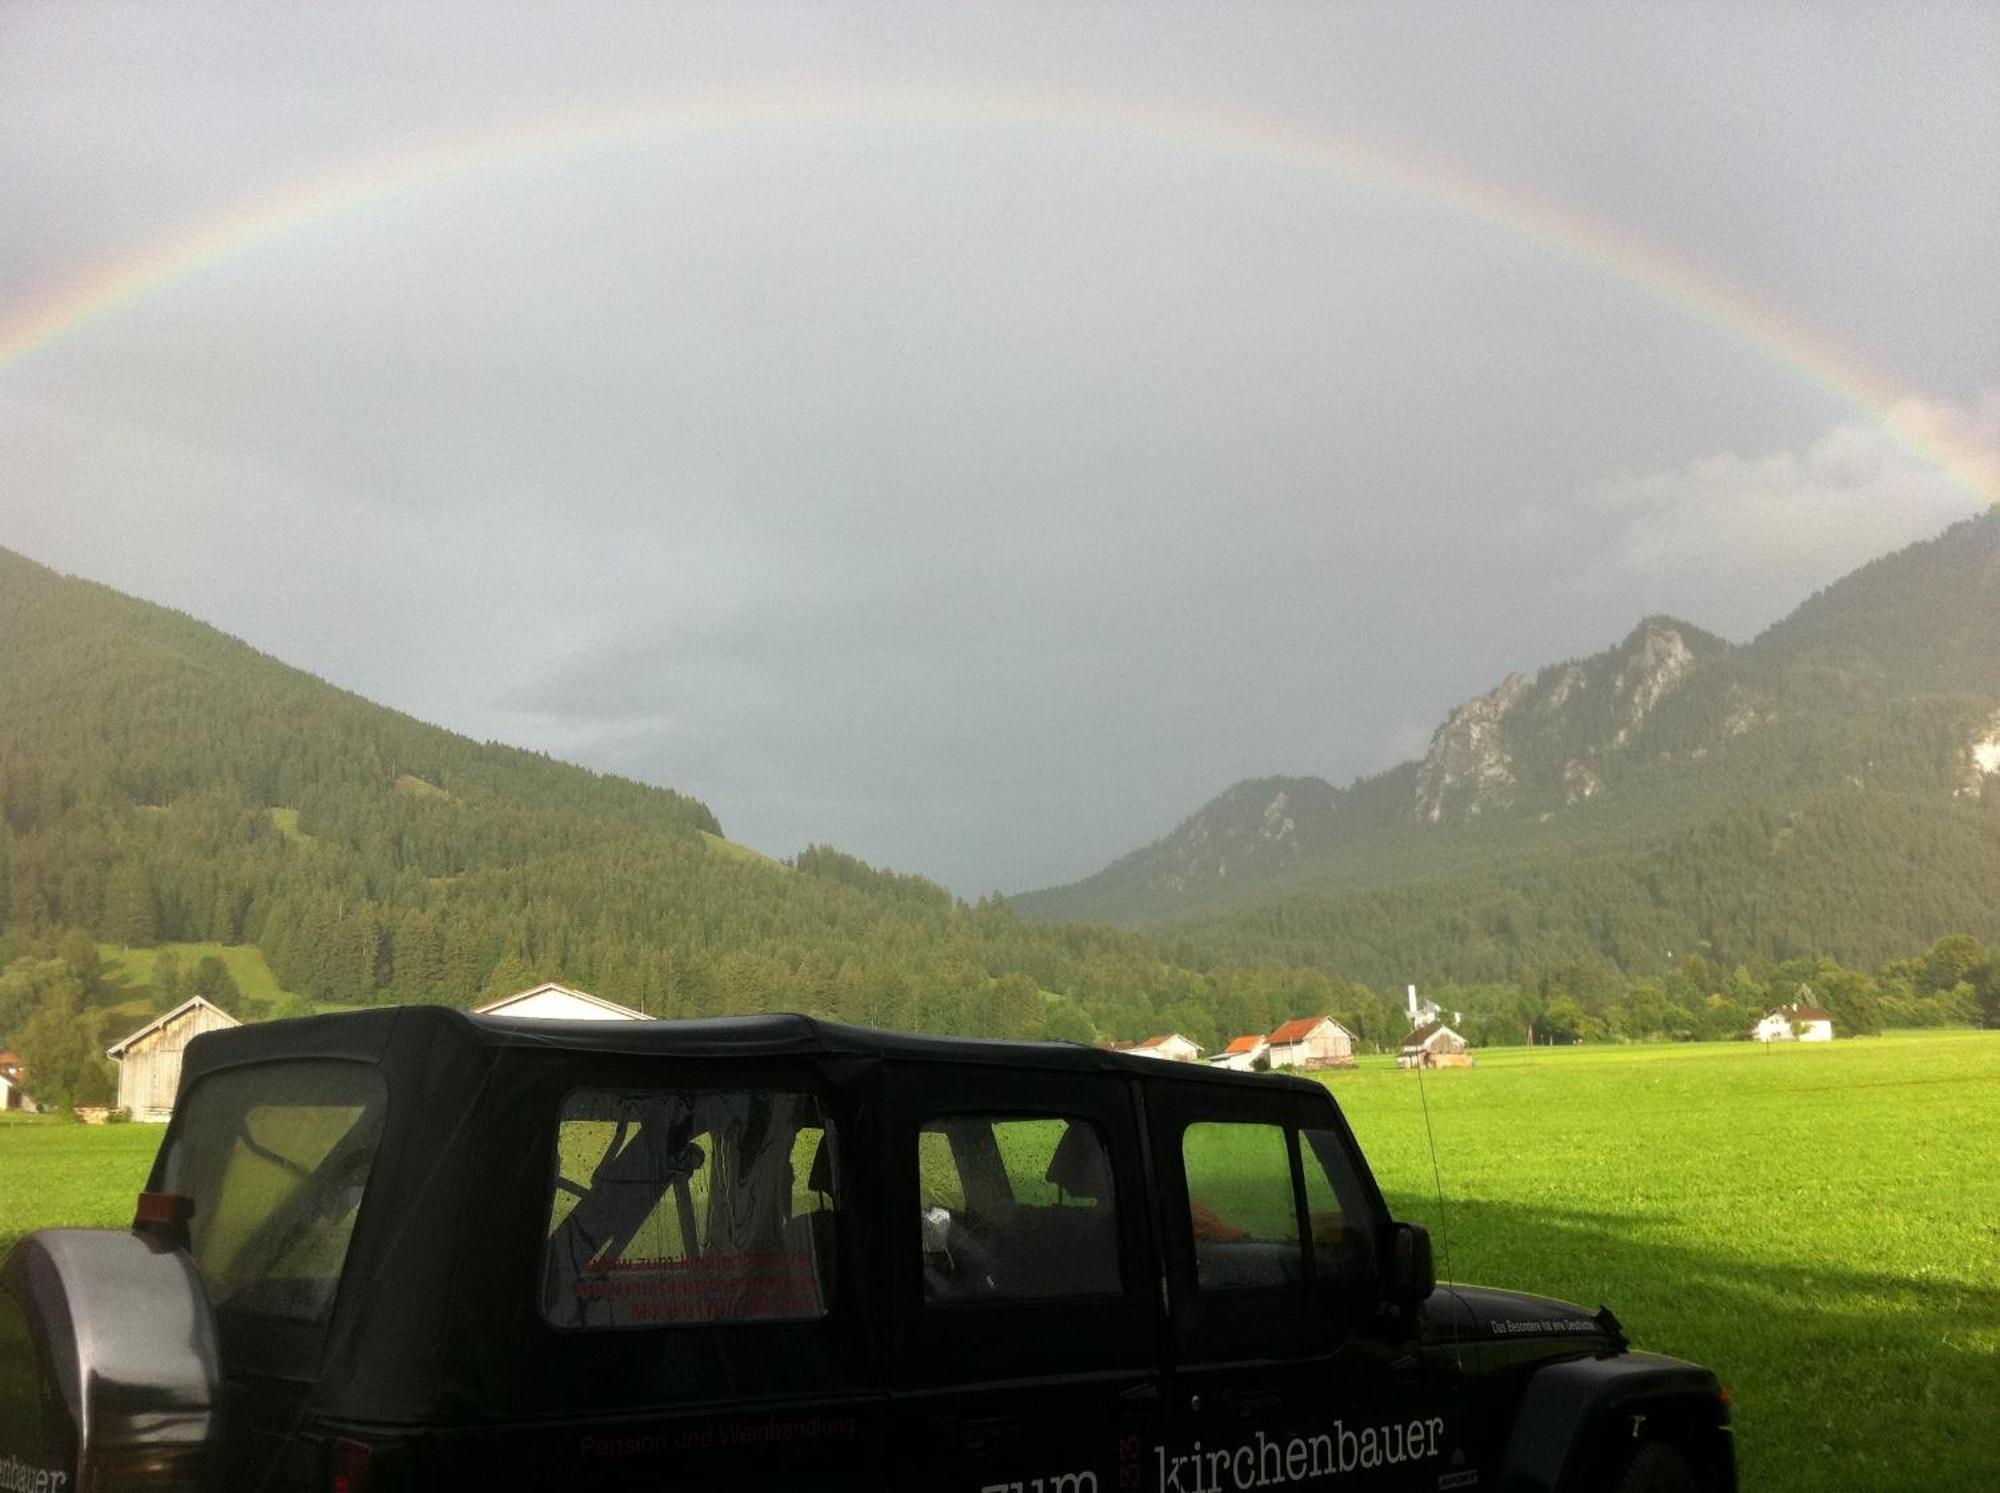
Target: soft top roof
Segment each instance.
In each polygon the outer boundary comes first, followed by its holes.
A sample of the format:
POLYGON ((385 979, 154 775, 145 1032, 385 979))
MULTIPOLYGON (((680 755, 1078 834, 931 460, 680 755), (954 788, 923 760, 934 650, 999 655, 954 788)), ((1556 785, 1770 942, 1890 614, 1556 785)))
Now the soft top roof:
POLYGON ((678 1021, 600 1022, 478 1016, 441 1006, 397 1006, 246 1025, 197 1037, 186 1052, 185 1082, 220 1068, 287 1058, 341 1058, 382 1063, 394 1051, 445 1044, 467 1052, 542 1050, 560 1053, 674 1057, 837 1056, 1022 1068, 1044 1072, 1117 1073, 1169 1080, 1321 1090, 1316 1082, 1279 1075, 1232 1072, 1194 1064, 1162 1064, 1160 1060, 1070 1043, 939 1037, 851 1026, 793 1013, 678 1021))

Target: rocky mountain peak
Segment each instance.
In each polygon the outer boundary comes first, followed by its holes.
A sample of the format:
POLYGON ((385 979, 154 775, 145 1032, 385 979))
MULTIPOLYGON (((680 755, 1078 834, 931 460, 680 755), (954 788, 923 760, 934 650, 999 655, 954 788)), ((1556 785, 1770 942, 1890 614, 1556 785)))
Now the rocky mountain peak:
POLYGON ((1534 688, 1525 674, 1510 673, 1496 689, 1458 707, 1436 731, 1418 770, 1415 797, 1419 821, 1436 825, 1449 817, 1474 816, 1490 807, 1511 804, 1516 780, 1503 729, 1508 716, 1530 698, 1534 688))
POLYGON ((1534 681, 1512 673, 1495 689, 1455 709, 1435 734, 1416 774, 1415 813, 1420 824, 1444 826, 1508 808, 1573 806, 1607 791, 1607 758, 1628 755, 1666 701, 1681 690, 1709 659, 1728 653, 1731 646, 1711 634, 1668 616, 1645 618, 1621 643, 1599 655, 1546 668, 1534 681))
POLYGON ((1611 746, 1624 746, 1643 726, 1659 703, 1683 683, 1697 663, 1697 653, 1684 626, 1667 617, 1646 618, 1618 650, 1619 662, 1609 688, 1619 703, 1621 718, 1612 735, 1611 746))

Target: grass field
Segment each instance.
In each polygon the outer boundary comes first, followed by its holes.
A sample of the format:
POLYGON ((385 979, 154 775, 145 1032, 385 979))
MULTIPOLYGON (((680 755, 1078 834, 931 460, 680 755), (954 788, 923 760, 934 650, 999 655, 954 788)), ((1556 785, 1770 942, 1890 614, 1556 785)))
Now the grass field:
POLYGON ((2000 1486, 2000 1032, 1905 1033, 1826 1045, 1588 1047, 1482 1053, 1477 1068, 1416 1076, 1381 1063, 1330 1080, 1397 1214, 1431 1227, 1443 1275, 1613 1306, 1638 1345, 1710 1364, 1733 1390, 1744 1488, 1755 1490, 1981 1490, 2000 1486), (1441 1217, 1421 1102, 1427 1099, 1446 1203, 1441 1217))
MULTIPOLYGON (((1329 1078, 1398 1214, 1432 1228, 1443 1274, 1614 1307, 1638 1345, 1711 1364, 1734 1392, 1744 1487, 1757 1493, 1985 1490, 1995 1486, 2000 1450, 2000 1032, 1927 1032, 1807 1047, 1736 1044, 1483 1052, 1475 1069, 1415 1075, 1376 1060, 1329 1078), (1440 1217, 1421 1102, 1427 1099, 1446 1199, 1440 1217)), ((146 1125, 97 1128, 34 1118, 0 1123, 0 1248, 28 1229, 59 1223, 123 1224, 162 1132, 146 1125)))

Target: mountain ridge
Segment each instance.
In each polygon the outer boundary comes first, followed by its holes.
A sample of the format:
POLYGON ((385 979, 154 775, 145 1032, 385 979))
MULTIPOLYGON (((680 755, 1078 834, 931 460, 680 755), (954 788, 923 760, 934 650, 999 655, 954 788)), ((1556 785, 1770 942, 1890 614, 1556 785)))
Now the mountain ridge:
MULTIPOLYGON (((2000 512, 1988 512, 1868 564, 1820 591, 1748 643, 1736 645, 1676 617, 1648 615, 1611 648, 1508 677, 1447 714, 1422 757, 1340 787, 1319 779, 1255 779, 1232 785, 1165 836, 1077 882, 1018 895, 1012 905, 1028 918, 1104 919, 1123 926, 1192 929, 1229 938, 1234 916, 1269 921, 1278 905, 1462 878, 1507 879, 1495 868, 1511 860, 1644 851, 1706 822, 1756 807, 1783 816, 1804 813, 1830 793, 1880 793, 1929 806, 2000 797, 2000 512), (1308 782, 1341 810, 1293 836, 1285 854, 1219 859, 1215 847, 1254 845, 1265 816, 1288 807, 1261 785, 1308 782)), ((1285 943, 1292 956, 1332 957, 1332 950, 1285 943)))

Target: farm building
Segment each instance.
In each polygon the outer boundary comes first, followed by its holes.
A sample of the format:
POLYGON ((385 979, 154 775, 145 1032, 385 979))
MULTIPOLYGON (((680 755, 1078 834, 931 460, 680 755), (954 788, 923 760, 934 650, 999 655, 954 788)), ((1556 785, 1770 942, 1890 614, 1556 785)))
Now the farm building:
POLYGON ((1832 1014, 1820 1008, 1803 1003, 1780 1007, 1766 1015, 1749 1034, 1751 1039, 1768 1043, 1775 1040, 1830 1041, 1834 1035, 1832 1014))
POLYGON ((1113 1050, 1172 1061, 1192 1063, 1200 1060, 1201 1047, 1180 1033, 1168 1033, 1154 1036, 1135 1043, 1112 1043, 1113 1050))
POLYGON ((198 995, 130 1034, 107 1050, 107 1056, 120 1065, 117 1104, 137 1121, 164 1122, 170 1118, 179 1083, 183 1051, 190 1040, 202 1033, 240 1025, 238 1020, 198 995))
POLYGON ((475 1014, 501 1015, 513 1018, 560 1020, 648 1020, 644 1013, 554 982, 548 982, 515 993, 477 1008, 475 1014))
POLYGON ((1354 1066, 1353 1035, 1332 1017, 1301 1017, 1284 1023, 1269 1035, 1269 1065, 1273 1070, 1283 1068, 1316 1069, 1354 1066))
POLYGON ((31 1110, 35 1107, 24 1090, 25 1067, 17 1053, 9 1050, 0 1050, 0 1111, 31 1110))
POLYGON ((1210 1058, 1210 1066, 1235 1071, 1255 1071, 1259 1059, 1266 1059, 1268 1066, 1269 1040, 1260 1034, 1238 1036, 1221 1052, 1210 1058))
POLYGON ((1431 1068, 1471 1066, 1472 1059, 1468 1044, 1463 1037, 1441 1022, 1431 1021, 1408 1034, 1400 1048, 1397 1060, 1399 1068, 1431 1068))

